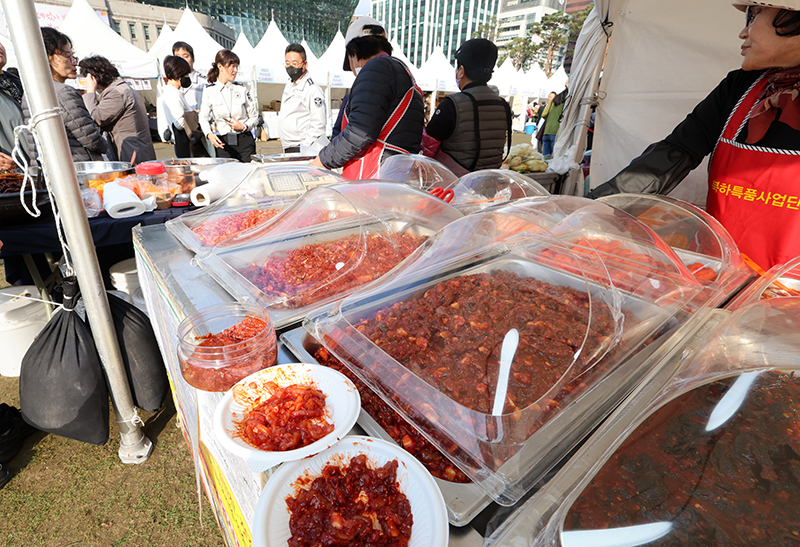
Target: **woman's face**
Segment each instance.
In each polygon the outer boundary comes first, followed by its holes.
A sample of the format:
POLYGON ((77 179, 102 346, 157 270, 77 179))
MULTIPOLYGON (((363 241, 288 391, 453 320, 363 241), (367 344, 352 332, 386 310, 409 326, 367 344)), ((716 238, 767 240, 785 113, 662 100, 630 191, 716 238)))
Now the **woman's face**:
POLYGON ((49 63, 54 80, 58 81, 62 83, 68 79, 73 79, 77 77, 77 59, 68 45, 57 51, 52 55, 48 56, 49 63))
POLYGON ((217 65, 219 70, 219 78, 223 83, 227 83, 229 81, 234 81, 238 73, 239 64, 235 63, 230 63, 226 65, 220 64, 217 65))
POLYGON ((740 33, 739 37, 744 40, 741 53, 744 58, 741 69, 748 70, 762 70, 770 68, 788 68, 800 65, 800 36, 778 36, 772 23, 780 10, 775 8, 756 6, 749 6, 750 16, 754 18, 740 33))

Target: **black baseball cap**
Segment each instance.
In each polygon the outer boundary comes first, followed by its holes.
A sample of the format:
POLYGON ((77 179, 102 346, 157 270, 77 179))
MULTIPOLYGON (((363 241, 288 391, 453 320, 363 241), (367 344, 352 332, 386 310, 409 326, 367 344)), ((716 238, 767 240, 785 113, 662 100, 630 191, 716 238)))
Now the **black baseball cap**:
POLYGON ((482 71, 488 75, 486 76, 491 76, 498 57, 498 48, 493 42, 487 39, 477 38, 464 42, 458 49, 455 54, 458 66, 463 66, 482 71))

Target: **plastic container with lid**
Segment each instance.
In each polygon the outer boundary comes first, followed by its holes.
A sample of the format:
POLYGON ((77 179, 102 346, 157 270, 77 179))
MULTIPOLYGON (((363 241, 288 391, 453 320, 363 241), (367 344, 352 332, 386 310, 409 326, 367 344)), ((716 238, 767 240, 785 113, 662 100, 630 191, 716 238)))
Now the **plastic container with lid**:
POLYGON ((711 281, 722 287, 726 295, 730 297, 755 278, 755 273, 744 261, 734 240, 723 226, 708 213, 689 203, 668 196, 635 194, 617 194, 600 198, 599 200, 627 212, 648 226, 675 250, 676 254, 695 276, 702 280, 711 281))
POLYGON ((382 180, 407 184, 425 191, 429 191, 434 188, 449 188, 458 178, 450 169, 434 159, 418 154, 414 155, 408 154, 399 154, 386 158, 381 164, 374 178, 378 180, 382 180))
POLYGON ((749 303, 732 313, 714 309, 705 322, 658 357, 651 374, 576 453, 557 475, 497 529, 485 542, 494 546, 659 545, 787 545, 796 543, 800 501, 795 470, 800 441, 800 298, 787 297, 749 303))
POLYGON ((755 301, 776 298, 800 297, 800 256, 784 264, 776 265, 765 272, 737 295, 725 308, 735 310, 742 306, 755 301))
POLYGON ((135 192, 142 200, 152 196, 156 198, 157 208, 162 209, 170 207, 172 197, 182 192, 181 186, 170 182, 166 171, 166 167, 163 163, 157 162, 146 162, 136 165, 135 170, 137 178, 135 192))
POLYGON ((209 253, 197 257, 199 264, 237 300, 255 302, 268 309, 278 329, 300 321, 309 310, 345 296, 360 286, 385 274, 409 255, 430 236, 450 222, 462 216, 458 211, 432 195, 407 185, 377 181, 365 181, 320 187, 306 193, 272 221, 252 231, 219 244, 209 253))
MULTIPOLYGON (((304 166, 270 165, 256 169, 225 192, 224 196, 208 206, 172 219, 166 223, 168 231, 189 249, 199 254, 207 252, 214 246, 240 234, 244 234, 259 227, 268 222, 306 191, 306 184, 313 186, 343 182, 342 177, 330 171, 304 166)), ((223 165, 215 168, 215 172, 237 169, 238 165, 231 166, 223 165)), ((211 182, 208 186, 214 186, 219 183, 211 182)))
POLYGON ((512 505, 580 442, 648 371, 640 365, 690 314, 686 307, 703 287, 680 265, 670 262, 669 249, 646 227, 619 210, 587 200, 592 208, 551 223, 552 217, 488 211, 469 215, 444 227, 416 253, 380 280, 331 305, 312 312, 303 324, 306 330, 500 505, 512 505), (630 236, 629 246, 643 256, 664 262, 664 268, 654 271, 643 257, 626 264, 630 291, 617 286, 605 261, 609 255, 575 243, 603 226, 608 237, 630 236), (495 408, 504 348, 514 329, 520 341, 512 348, 507 392, 500 411, 495 408))
POLYGON ((215 392, 227 391, 237 382, 251 374, 275 364, 277 356, 276 335, 269 314, 258 306, 238 303, 224 303, 202 309, 184 319, 178 327, 178 357, 183 377, 189 384, 198 389, 215 392))
POLYGON ((44 303, 28 299, 31 298, 40 299, 40 294, 36 286, 13 286, 0 289, 0 342, 3 348, 3 357, 0 361, 0 376, 18 377, 20 373, 21 362, 30 345, 48 321, 46 307, 44 303))
POLYGON ((468 214, 490 206, 527 197, 540 196, 549 196, 550 194, 541 184, 526 176, 510 170, 492 169, 488 169, 473 172, 463 176, 452 186, 454 197, 451 204, 464 213, 468 214))

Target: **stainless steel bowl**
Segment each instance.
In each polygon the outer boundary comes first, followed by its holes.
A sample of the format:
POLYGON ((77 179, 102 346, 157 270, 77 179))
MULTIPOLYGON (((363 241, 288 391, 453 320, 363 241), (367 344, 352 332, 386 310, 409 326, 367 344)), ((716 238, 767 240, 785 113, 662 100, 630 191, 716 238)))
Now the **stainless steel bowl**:
POLYGON ((130 163, 124 162, 91 161, 89 162, 75 162, 75 167, 78 180, 82 186, 86 186, 90 180, 99 180, 108 182, 134 173, 134 169, 130 163))
POLYGON ((221 164, 234 162, 238 161, 233 158, 175 158, 166 160, 159 160, 159 162, 164 164, 167 170, 167 174, 171 176, 182 175, 198 174, 203 171, 221 164))

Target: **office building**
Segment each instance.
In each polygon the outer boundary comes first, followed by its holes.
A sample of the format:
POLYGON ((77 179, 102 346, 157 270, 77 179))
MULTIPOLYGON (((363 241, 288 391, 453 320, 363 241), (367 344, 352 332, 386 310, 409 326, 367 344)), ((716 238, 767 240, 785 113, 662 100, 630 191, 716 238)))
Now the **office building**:
POLYGON ((492 18, 497 16, 498 5, 501 0, 372 0, 371 16, 385 25, 389 38, 399 44, 407 58, 419 68, 437 46, 441 46, 446 57, 454 64, 454 55, 460 44, 469 39, 481 26, 489 23, 492 18))

